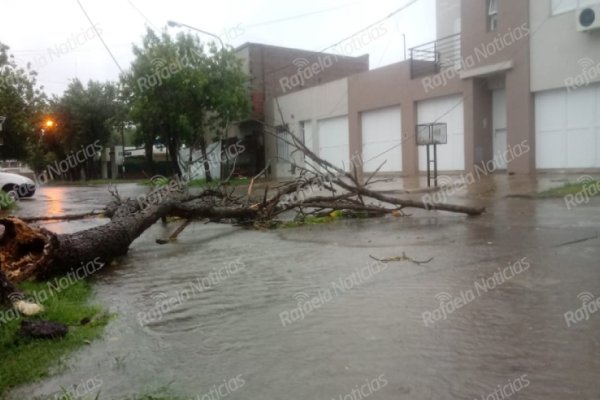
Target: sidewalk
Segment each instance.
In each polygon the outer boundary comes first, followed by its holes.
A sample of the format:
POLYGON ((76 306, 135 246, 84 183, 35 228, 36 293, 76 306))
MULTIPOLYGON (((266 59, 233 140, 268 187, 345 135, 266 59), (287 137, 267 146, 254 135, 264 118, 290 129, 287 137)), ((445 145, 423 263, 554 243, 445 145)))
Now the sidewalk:
POLYGON ((579 178, 588 177, 600 179, 600 174, 552 173, 541 173, 529 175, 510 175, 503 173, 493 174, 469 181, 466 174, 442 174, 438 175, 438 187, 427 188, 427 176, 403 178, 399 177, 387 177, 375 178, 378 182, 372 185, 370 189, 400 194, 417 194, 430 193, 441 190, 453 192, 452 197, 469 197, 494 199, 508 197, 528 197, 549 189, 562 186, 569 182, 576 182, 579 178))

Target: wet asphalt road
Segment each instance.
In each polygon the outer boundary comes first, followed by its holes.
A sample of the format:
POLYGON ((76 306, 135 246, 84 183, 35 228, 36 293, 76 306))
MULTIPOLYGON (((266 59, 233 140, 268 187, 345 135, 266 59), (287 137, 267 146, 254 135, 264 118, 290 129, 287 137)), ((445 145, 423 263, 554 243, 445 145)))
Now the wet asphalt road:
MULTIPOLYGON (((568 211, 562 199, 540 200, 504 197, 508 193, 528 192, 557 182, 498 177, 453 195, 452 201, 487 206, 488 212, 480 218, 410 209, 411 217, 350 221, 265 232, 248 231, 226 225, 194 223, 174 243, 158 247, 154 239, 166 236, 176 227, 156 224, 133 244, 129 253, 117 266, 107 267, 94 277, 95 301, 117 314, 101 338, 67 359, 67 370, 39 383, 17 389, 9 395, 9 399, 50 398, 64 388, 80 387, 85 382, 101 383, 84 394, 91 397, 100 390, 102 399, 116 399, 137 393, 163 389, 193 399, 439 399, 600 399, 600 338, 600 314, 591 305, 600 293, 600 197, 568 211), (371 258, 397 257, 403 254, 416 260, 434 259, 421 266, 406 260, 379 264, 371 258)), ((17 211, 18 215, 48 215, 99 210, 111 198, 104 187, 46 187, 17 211)), ((99 224, 103 220, 86 220, 68 223, 45 223, 46 228, 67 233, 99 224)), ((132 184, 119 186, 120 194, 133 197, 147 189, 132 184)))

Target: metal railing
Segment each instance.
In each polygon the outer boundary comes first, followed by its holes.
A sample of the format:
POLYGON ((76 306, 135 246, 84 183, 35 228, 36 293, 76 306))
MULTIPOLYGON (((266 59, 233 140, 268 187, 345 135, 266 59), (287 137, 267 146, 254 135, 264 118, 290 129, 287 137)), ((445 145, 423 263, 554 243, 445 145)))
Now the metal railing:
POLYGON ((411 75, 412 79, 419 77, 436 74, 447 68, 460 68, 461 64, 461 34, 459 33, 414 47, 410 49, 411 75))

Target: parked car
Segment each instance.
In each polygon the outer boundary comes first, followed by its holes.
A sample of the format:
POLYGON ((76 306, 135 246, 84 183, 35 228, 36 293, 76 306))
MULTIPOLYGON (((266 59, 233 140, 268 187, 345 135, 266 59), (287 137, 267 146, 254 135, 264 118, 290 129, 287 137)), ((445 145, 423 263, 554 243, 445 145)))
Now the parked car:
POLYGON ((35 194, 36 188, 34 181, 24 176, 12 173, 0 172, 0 186, 1 190, 10 195, 14 198, 20 198, 31 197, 35 194))

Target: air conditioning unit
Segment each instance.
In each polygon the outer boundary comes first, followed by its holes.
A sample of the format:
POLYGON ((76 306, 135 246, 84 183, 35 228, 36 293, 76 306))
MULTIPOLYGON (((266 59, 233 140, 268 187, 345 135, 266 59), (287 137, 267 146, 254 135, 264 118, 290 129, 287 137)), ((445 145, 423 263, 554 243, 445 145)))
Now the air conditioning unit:
POLYGON ((600 29, 600 4, 596 4, 592 5, 579 7, 576 11, 576 18, 577 30, 580 32, 589 31, 597 29, 600 29))

